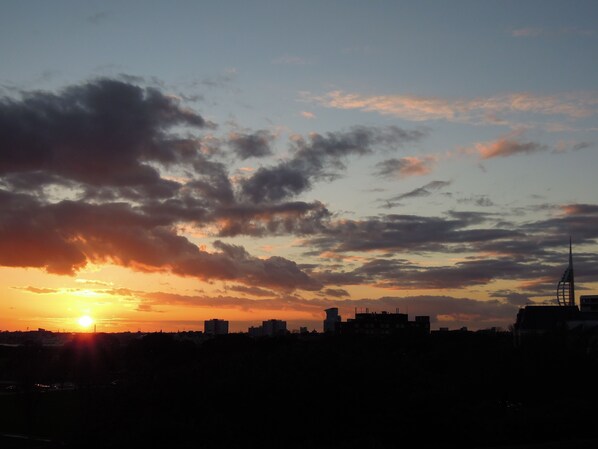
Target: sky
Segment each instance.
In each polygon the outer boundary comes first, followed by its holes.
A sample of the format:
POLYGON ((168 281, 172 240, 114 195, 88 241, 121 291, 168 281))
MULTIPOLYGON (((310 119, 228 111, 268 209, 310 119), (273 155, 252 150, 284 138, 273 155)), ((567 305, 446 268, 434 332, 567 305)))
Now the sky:
POLYGON ((388 311, 431 316, 432 328, 509 328, 523 304, 554 302, 557 283, 567 266, 570 237, 573 243, 577 294, 598 294, 598 177, 598 3, 594 1, 217 1, 3 1, 0 22, 0 330, 38 329, 78 331, 80 316, 90 316, 99 332, 202 330, 204 319, 228 319, 231 331, 242 331, 269 318, 286 320, 289 328, 322 329, 325 308, 338 307, 345 320, 357 310, 388 311))

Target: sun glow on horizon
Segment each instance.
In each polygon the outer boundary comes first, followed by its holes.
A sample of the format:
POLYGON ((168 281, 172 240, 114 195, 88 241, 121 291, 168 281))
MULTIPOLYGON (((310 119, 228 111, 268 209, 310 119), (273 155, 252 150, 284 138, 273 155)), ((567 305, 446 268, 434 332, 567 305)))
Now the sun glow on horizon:
POLYGON ((80 326, 84 328, 89 328, 94 322, 94 321, 90 316, 86 315, 79 317, 77 321, 80 326))

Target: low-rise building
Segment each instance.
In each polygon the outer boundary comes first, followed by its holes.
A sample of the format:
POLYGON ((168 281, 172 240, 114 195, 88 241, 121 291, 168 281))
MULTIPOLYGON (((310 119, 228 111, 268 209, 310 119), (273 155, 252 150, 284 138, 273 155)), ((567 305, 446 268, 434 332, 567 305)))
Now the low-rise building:
POLYGON ((248 328, 248 332, 249 336, 253 337, 272 336, 285 335, 288 333, 287 329, 287 325, 286 321, 273 319, 269 320, 263 321, 261 326, 252 326, 248 328))
POLYGON ((430 320, 429 316, 416 316, 414 321, 409 321, 407 314, 398 313, 398 308, 395 313, 385 311, 378 313, 374 312, 356 313, 354 319, 348 319, 347 322, 341 322, 339 329, 341 334, 355 334, 383 336, 407 332, 413 332, 430 333, 430 320))
POLYGON ((262 331, 264 336, 268 336, 283 335, 287 334, 287 325, 286 321, 271 319, 272 320, 263 321, 262 326, 262 331))

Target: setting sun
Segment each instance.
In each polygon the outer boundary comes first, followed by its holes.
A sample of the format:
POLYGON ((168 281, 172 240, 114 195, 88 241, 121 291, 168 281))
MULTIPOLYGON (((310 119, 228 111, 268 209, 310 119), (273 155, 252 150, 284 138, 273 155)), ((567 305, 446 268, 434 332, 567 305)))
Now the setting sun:
POLYGON ((81 327, 86 328, 90 327, 93 324, 94 320, 90 317, 86 315, 87 316, 83 316, 78 319, 78 322, 81 327))

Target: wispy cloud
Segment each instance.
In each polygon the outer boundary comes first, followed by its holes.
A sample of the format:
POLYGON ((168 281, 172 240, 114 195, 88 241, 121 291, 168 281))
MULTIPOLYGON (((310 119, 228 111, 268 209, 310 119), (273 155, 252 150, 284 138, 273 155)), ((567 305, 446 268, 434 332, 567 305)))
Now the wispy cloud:
POLYGON ((301 111, 300 114, 303 118, 310 119, 315 119, 316 117, 316 116, 313 112, 305 111, 301 111))
POLYGON ((525 129, 516 129, 496 139, 487 141, 474 143, 469 147, 460 148, 456 152, 452 153, 452 156, 464 155, 477 157, 482 160, 525 154, 529 154, 547 151, 550 146, 537 142, 524 139, 525 129))
MULTIPOLYGON (((373 153, 375 149, 394 149, 402 147, 404 144, 419 141, 427 134, 421 130, 407 130, 394 126, 383 128, 356 126, 347 131, 323 134, 311 133, 308 139, 298 136, 293 141, 293 158, 282 161, 276 165, 268 167, 261 167, 250 177, 241 182, 243 196, 254 204, 269 202, 275 202, 292 197, 311 189, 314 181, 337 179, 339 171, 345 170, 345 160, 350 156, 361 156, 373 153)), ((418 161, 405 158, 403 174, 415 170, 414 164, 418 161)))
POLYGON ((395 158, 386 160, 377 164, 377 169, 376 174, 383 177, 399 179, 411 176, 419 176, 426 175, 432 172, 433 168, 437 161, 437 158, 433 156, 427 156, 423 157, 405 157, 398 159, 395 158))
POLYGON ((547 150, 548 146, 533 142, 523 142, 508 138, 503 138, 495 141, 475 144, 475 149, 482 159, 489 159, 499 157, 506 157, 521 154, 527 154, 539 152, 547 150))
MULTIPOLYGON (((402 194, 397 195, 387 199, 381 199, 377 201, 384 203, 381 207, 388 208, 392 208, 400 205, 403 200, 416 198, 427 197, 431 195, 435 192, 451 185, 452 181, 431 181, 423 186, 402 194)), ((447 195, 451 195, 449 192, 447 195)))
POLYGON ((12 287, 19 290, 27 291, 31 293, 40 294, 50 294, 57 293, 60 291, 59 290, 48 288, 41 288, 30 286, 26 286, 28 287, 12 287))
POLYGON ((554 153, 563 153, 573 151, 577 151, 589 148, 591 148, 596 145, 592 142, 588 142, 582 141, 583 142, 571 141, 559 141, 555 146, 554 153))
POLYGON ((410 198, 423 197, 429 196, 434 192, 449 186, 451 183, 451 181, 433 181, 428 183, 423 186, 392 198, 392 200, 396 201, 410 198))
POLYGON ((465 123, 511 124, 503 116, 510 114, 536 114, 544 116, 557 116, 578 119, 595 115, 598 104, 598 95, 594 93, 567 93, 551 95, 540 95, 523 92, 468 99, 458 98, 454 99, 430 96, 402 95, 367 95, 336 90, 318 96, 304 91, 300 95, 303 100, 316 103, 325 107, 348 110, 358 110, 377 113, 413 121, 442 120, 465 123))
POLYGON ((471 195, 470 197, 457 199, 457 202, 463 204, 472 204, 476 206, 485 207, 491 207, 496 205, 487 195, 471 195))

